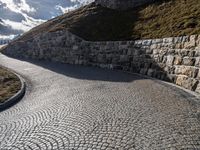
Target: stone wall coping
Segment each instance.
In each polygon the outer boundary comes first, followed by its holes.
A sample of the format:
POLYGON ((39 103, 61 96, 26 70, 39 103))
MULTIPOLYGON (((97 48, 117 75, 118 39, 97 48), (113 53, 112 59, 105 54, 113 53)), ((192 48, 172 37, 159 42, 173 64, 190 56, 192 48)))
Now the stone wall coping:
MULTIPOLYGON (((156 44, 174 44, 188 42, 191 40, 195 39, 198 36, 200 37, 200 35, 180 36, 174 37, 161 38, 149 39, 130 40, 124 41, 119 41, 121 40, 115 41, 92 41, 86 40, 74 34, 67 30, 63 30, 61 31, 50 32, 46 33, 46 32, 39 35, 40 36, 35 36, 34 35, 33 40, 37 41, 46 37, 48 37, 48 35, 54 34, 58 36, 62 36, 64 37, 63 33, 68 34, 73 40, 76 39, 80 41, 84 42, 88 44, 92 43, 93 44, 112 44, 121 44, 119 45, 128 44, 144 46, 148 46, 156 44)), ((33 41, 29 40, 25 42, 31 42, 33 41)), ((20 42, 24 42, 22 41, 17 41, 20 42)))
POLYGON ((81 40, 86 42, 87 43, 101 44, 106 43, 104 44, 109 43, 113 43, 117 44, 115 43, 121 44, 125 43, 125 44, 129 43, 130 44, 141 45, 145 45, 149 46, 147 45, 158 44, 163 44, 163 43, 165 44, 170 43, 174 44, 188 42, 191 40, 190 37, 195 37, 199 35, 191 35, 189 36, 182 36, 172 37, 164 38, 148 39, 135 40, 119 41, 91 41, 85 40, 81 38, 80 38, 81 40))

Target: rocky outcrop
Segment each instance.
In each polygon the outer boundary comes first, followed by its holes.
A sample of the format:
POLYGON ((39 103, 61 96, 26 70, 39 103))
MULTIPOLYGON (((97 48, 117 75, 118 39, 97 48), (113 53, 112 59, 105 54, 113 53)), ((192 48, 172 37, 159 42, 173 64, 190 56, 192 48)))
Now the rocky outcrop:
POLYGON ((136 7, 141 5, 145 5, 144 4, 156 1, 157 0, 96 0, 95 3, 99 5, 113 9, 124 10, 136 7))
POLYGON ((132 72, 143 74, 163 80, 169 81, 193 91, 200 92, 200 86, 199 82, 200 76, 200 36, 195 35, 191 36, 187 36, 170 38, 146 40, 130 41, 96 42, 85 41, 67 31, 59 31, 57 32, 40 34, 40 35, 27 41, 17 41, 8 45, 4 50, 5 54, 18 57, 25 57, 37 59, 42 59, 55 61, 72 64, 86 65, 112 69, 117 69, 132 72))

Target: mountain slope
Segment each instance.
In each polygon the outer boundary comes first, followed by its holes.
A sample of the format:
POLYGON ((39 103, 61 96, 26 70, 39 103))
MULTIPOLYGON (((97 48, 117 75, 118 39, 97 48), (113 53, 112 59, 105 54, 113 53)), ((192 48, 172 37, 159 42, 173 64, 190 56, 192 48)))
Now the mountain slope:
POLYGON ((6 36, 12 35, 16 35, 21 34, 42 23, 45 21, 50 19, 56 16, 63 14, 65 11, 79 7, 79 6, 84 4, 90 0, 80 0, 82 1, 74 0, 58 0, 54 1, 50 0, 0 0, 0 39, 1 39, 6 36))
POLYGON ((39 33, 44 32, 51 32, 59 30, 67 29, 73 33, 87 40, 95 41, 114 40, 133 40, 137 39, 158 38, 176 36, 196 34, 200 34, 200 0, 160 0, 152 4, 148 5, 139 7, 136 9, 125 11, 118 11, 105 8, 97 6, 93 3, 84 7, 82 7, 76 10, 53 19, 33 29, 20 38, 22 40, 26 40, 39 33))

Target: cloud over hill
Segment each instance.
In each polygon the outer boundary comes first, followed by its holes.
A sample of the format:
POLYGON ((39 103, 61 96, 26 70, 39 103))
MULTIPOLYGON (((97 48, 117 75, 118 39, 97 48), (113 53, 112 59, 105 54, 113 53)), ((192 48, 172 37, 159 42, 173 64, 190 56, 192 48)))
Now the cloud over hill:
POLYGON ((80 6, 92 1, 93 0, 41 0, 0 0, 0 40, 7 37, 8 38, 13 37, 13 35, 21 34, 40 24, 45 21, 52 18, 62 14, 65 12, 72 10, 80 6))

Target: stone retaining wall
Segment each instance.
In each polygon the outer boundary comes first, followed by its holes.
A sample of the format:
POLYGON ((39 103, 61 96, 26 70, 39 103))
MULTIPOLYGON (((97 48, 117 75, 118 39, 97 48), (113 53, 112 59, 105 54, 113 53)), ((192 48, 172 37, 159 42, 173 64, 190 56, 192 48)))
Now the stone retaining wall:
POLYGON ((93 42, 85 41, 67 31, 57 31, 59 32, 45 33, 40 35, 28 41, 18 41, 11 43, 4 49, 4 53, 8 55, 20 57, 27 57, 37 59, 42 59, 74 64, 96 66, 104 68, 115 69, 138 73, 164 80, 169 81, 186 88, 200 93, 200 86, 199 82, 200 76, 200 36, 195 35, 191 36, 187 36, 170 38, 148 40, 128 41, 104 42, 93 42))

